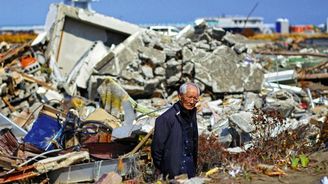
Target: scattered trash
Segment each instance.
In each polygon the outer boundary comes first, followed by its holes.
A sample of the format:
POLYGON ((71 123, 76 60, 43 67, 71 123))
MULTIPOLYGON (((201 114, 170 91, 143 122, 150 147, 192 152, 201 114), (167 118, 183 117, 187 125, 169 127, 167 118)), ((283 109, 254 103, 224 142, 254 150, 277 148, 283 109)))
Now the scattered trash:
MULTIPOLYGON (((180 175, 174 182, 191 183, 221 182, 230 179, 227 183, 235 183, 234 179, 252 180, 252 173, 281 178, 287 178, 291 168, 295 172, 327 172, 325 151, 328 147, 327 51, 322 48, 302 48, 310 43, 297 41, 295 37, 276 39, 270 41, 254 40, 207 25, 206 21, 201 19, 170 36, 142 28, 136 25, 96 13, 60 4, 52 4, 49 10, 44 32, 21 44, 1 42, 0 53, 0 183, 19 182, 46 183, 74 183, 83 182, 110 183, 149 183, 156 182, 155 173, 150 156, 150 148, 155 118, 178 100, 177 90, 180 84, 191 81, 197 84, 201 91, 198 112, 199 143, 198 176, 190 179, 180 175)), ((327 176, 320 175, 320 183, 328 183, 327 176)))

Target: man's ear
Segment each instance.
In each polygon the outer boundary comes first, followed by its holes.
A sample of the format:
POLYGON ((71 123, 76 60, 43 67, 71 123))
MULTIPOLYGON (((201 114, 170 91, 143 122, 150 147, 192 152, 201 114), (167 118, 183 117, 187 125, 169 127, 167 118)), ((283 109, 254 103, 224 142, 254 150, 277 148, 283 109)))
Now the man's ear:
POLYGON ((178 94, 178 97, 181 102, 182 99, 182 95, 180 94, 178 94))

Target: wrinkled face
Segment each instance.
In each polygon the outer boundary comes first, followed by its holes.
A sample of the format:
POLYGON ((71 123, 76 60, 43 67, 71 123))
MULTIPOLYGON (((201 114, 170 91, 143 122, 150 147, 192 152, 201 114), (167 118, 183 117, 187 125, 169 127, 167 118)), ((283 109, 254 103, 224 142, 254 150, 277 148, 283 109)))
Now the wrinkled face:
POLYGON ((189 86, 188 85, 186 94, 180 94, 179 97, 181 103, 184 108, 188 110, 192 110, 196 105, 199 100, 199 98, 198 89, 196 87, 192 86, 189 86))

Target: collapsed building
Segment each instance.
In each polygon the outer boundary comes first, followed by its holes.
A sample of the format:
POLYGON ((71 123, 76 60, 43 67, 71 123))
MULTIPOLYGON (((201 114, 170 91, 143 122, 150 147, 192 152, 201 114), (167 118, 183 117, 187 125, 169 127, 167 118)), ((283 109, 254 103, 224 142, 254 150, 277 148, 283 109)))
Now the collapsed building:
MULTIPOLYGON (((122 180, 121 176, 130 179, 137 178, 142 170, 148 176, 152 175, 145 165, 152 162, 146 159, 143 168, 138 161, 150 154, 147 148, 147 139, 151 137, 155 117, 177 100, 177 88, 184 82, 192 81, 200 87, 202 94, 198 116, 200 133, 216 135, 220 143, 224 144, 225 151, 233 154, 241 153, 258 146, 260 140, 276 137, 287 131, 306 126, 305 144, 312 146, 318 143, 327 143, 328 139, 323 134, 327 118, 327 109, 326 86, 317 84, 315 89, 320 89, 321 94, 313 94, 309 85, 305 89, 295 85, 297 79, 326 79, 327 61, 323 61, 309 69, 298 71, 292 70, 280 71, 270 70, 265 62, 269 58, 260 56, 253 50, 273 43, 251 41, 243 36, 230 33, 218 28, 209 28, 205 21, 198 21, 186 27, 173 37, 166 36, 114 18, 60 4, 55 4, 50 6, 44 32, 31 42, 5 49, 1 54, 1 130, 1 183, 30 179, 40 182, 62 183, 93 182, 105 183, 110 179, 122 180)), ((328 58, 325 53, 319 57, 328 58)))

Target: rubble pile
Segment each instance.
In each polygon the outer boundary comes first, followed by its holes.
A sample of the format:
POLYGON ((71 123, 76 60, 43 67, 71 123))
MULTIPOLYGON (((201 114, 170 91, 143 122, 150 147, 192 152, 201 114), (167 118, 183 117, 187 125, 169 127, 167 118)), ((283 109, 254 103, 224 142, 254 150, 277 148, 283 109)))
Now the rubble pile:
POLYGON ((194 25, 187 26, 174 37, 166 36, 114 18, 63 5, 59 4, 50 6, 44 33, 39 34, 33 41, 19 45, 1 42, 0 53, 0 121, 1 125, 0 140, 0 183, 17 182, 25 179, 35 182, 65 183, 92 182, 100 183, 130 181, 155 182, 153 166, 150 159, 150 142, 155 118, 177 100, 177 88, 183 83, 189 81, 195 82, 200 88, 202 93, 199 104, 197 117, 200 136, 199 176, 206 172, 205 177, 193 178, 200 183, 207 181, 212 173, 227 173, 233 178, 248 170, 259 171, 271 176, 280 176, 288 172, 281 167, 293 167, 289 159, 316 152, 327 147, 327 120, 328 114, 327 85, 324 80, 327 76, 327 60, 315 60, 313 57, 328 58, 325 54, 301 54, 303 60, 295 66, 290 55, 278 56, 267 55, 267 49, 275 49, 274 43, 254 42, 241 35, 233 34, 222 29, 210 27, 203 21, 197 20, 194 25), (311 66, 307 66, 306 60, 311 60, 311 66))
POLYGON ((48 70, 43 66, 44 62, 44 57, 37 59, 36 53, 34 53, 33 48, 25 44, 18 48, 13 48, 10 52, 5 54, 1 60, 4 66, 0 72, 1 82, 1 94, 2 98, 1 103, 1 113, 6 116, 7 116, 21 126, 24 126, 24 119, 39 106, 41 102, 48 101, 57 100, 59 101, 63 99, 63 95, 58 92, 56 87, 49 81, 49 73, 43 72, 48 70))
POLYGON ((186 81, 193 81, 199 85, 202 91, 208 91, 212 93, 237 92, 250 91, 259 91, 263 80, 263 72, 260 65, 255 62, 247 53, 247 47, 242 43, 246 38, 227 33, 222 30, 216 30, 210 29, 205 26, 200 25, 187 32, 189 33, 179 38, 180 39, 165 36, 149 30, 137 33, 129 38, 110 52, 102 61, 97 64, 95 68, 100 75, 109 75, 117 77, 125 90, 133 97, 150 97, 154 96, 163 98, 167 98, 182 83, 186 81))

